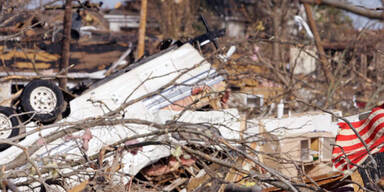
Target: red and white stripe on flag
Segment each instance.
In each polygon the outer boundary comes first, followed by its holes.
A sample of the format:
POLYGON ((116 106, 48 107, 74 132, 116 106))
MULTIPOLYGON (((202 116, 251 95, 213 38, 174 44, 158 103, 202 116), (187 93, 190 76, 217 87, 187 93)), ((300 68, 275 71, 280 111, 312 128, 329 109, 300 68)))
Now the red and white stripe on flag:
MULTIPOLYGON (((333 165, 337 170, 346 172, 350 170, 351 171, 357 168, 356 165, 360 165, 367 159, 368 155, 367 151, 360 139, 358 138, 346 122, 342 122, 338 124, 340 128, 338 135, 336 137, 336 145, 333 147, 332 158, 333 165)), ((367 119, 351 123, 352 125, 357 131, 368 146, 369 150, 371 154, 379 152, 384 152, 384 105, 373 108, 369 115, 367 119)))

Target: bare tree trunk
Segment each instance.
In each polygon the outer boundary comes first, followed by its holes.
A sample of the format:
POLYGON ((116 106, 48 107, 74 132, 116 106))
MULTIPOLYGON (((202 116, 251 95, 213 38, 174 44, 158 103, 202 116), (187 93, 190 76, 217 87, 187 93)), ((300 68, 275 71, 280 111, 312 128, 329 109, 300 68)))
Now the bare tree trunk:
MULTIPOLYGON (((283 0, 281 4, 280 19, 280 32, 279 39, 282 43, 283 42, 288 40, 288 32, 289 26, 288 28, 287 24, 292 17, 293 17, 295 10, 289 7, 291 3, 286 0, 283 0)), ((287 55, 288 46, 284 44, 280 44, 280 58, 283 66, 282 67, 283 70, 286 71, 285 63, 286 63, 289 62, 285 59, 289 57, 285 56, 287 55)))
POLYGON ((185 0, 184 4, 185 14, 185 18, 184 16, 185 23, 184 36, 187 36, 192 34, 193 28, 192 29, 193 17, 191 7, 193 3, 191 0, 185 0))
POLYGON ((360 55, 360 70, 363 76, 366 77, 367 77, 368 67, 367 55, 363 53, 363 54, 360 55))
POLYGON ((68 72, 69 60, 70 47, 71 35, 72 12, 72 0, 66 0, 65 5, 64 22, 63 20, 64 30, 62 46, 62 51, 61 60, 59 68, 60 68, 60 72, 62 72, 62 76, 65 76, 59 78, 59 85, 62 89, 66 89, 67 82, 67 78, 66 76, 68 72))
POLYGON ((147 0, 142 0, 141 3, 140 20, 139 34, 139 38, 137 54, 137 59, 141 58, 144 54, 145 42, 146 22, 147 10, 147 0))
POLYGON ((154 8, 160 12, 155 15, 157 13, 149 12, 148 15, 153 14, 157 19, 160 25, 160 29, 163 37, 165 39, 169 38, 174 39, 178 39, 181 37, 189 37, 193 32, 193 25, 198 7, 199 7, 200 1, 194 0, 184 0, 180 1, 168 0, 158 0, 153 2, 157 3, 152 5, 150 0, 149 2, 149 6, 153 5, 157 6, 154 8))
POLYGON ((280 61, 280 54, 279 49, 280 51, 279 36, 280 18, 279 9, 276 5, 273 9, 274 14, 272 14, 272 20, 273 30, 274 40, 272 46, 272 62, 273 60, 275 64, 276 63, 280 61))
POLYGON ((356 58, 354 57, 353 56, 350 62, 351 68, 352 70, 351 75, 353 78, 354 79, 356 72, 355 74, 356 68, 356 58))
POLYGON ((320 60, 322 69, 326 78, 327 82, 333 85, 334 79, 334 77, 331 71, 331 67, 326 57, 326 55, 321 42, 320 36, 318 32, 316 24, 312 16, 312 11, 310 5, 306 3, 304 3, 304 6, 306 14, 308 19, 309 25, 311 29, 314 36, 315 42, 320 60))
POLYGON ((173 39, 178 39, 177 33, 178 35, 178 30, 179 26, 177 20, 180 18, 177 18, 178 16, 177 12, 179 11, 177 9, 179 8, 177 4, 173 1, 170 1, 170 5, 169 3, 171 9, 167 11, 170 11, 170 16, 171 14, 170 20, 170 24, 172 25, 168 26, 172 29, 171 35, 173 39))
POLYGON ((171 12, 172 8, 171 3, 172 5, 172 1, 166 0, 162 2, 162 13, 164 13, 164 17, 163 17, 165 25, 164 24, 165 28, 163 31, 163 34, 164 38, 171 38, 173 37, 172 30, 172 23, 171 18, 172 20, 172 14, 171 12))

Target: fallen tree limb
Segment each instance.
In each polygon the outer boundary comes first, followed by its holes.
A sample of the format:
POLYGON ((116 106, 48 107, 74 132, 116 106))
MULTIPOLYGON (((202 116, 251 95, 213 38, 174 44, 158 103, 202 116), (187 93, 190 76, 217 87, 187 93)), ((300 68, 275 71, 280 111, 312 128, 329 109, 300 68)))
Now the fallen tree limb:
POLYGON ((344 1, 326 0, 300 0, 302 4, 303 3, 316 4, 321 4, 330 6, 348 11, 358 15, 366 17, 372 19, 384 20, 384 12, 382 11, 378 11, 369 9, 364 7, 357 6, 351 5, 353 4, 342 2, 344 1))

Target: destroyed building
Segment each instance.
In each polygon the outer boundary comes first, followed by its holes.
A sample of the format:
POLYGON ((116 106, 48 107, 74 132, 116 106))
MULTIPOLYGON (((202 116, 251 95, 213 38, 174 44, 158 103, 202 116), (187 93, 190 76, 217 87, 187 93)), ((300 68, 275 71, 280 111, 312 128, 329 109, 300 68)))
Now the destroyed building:
MULTIPOLYGON (((22 14, 13 16, 2 22, 4 26, 1 31, 2 35, 2 39, 0 47, 1 52, 0 56, 3 67, 0 72, 2 83, 1 99, 8 98, 19 90, 30 80, 42 76, 54 77, 60 74, 59 66, 61 54, 61 47, 63 10, 57 9, 51 9, 40 12, 23 12, 22 14)), ((109 33, 108 21, 104 19, 103 15, 97 11, 88 10, 84 11, 80 11, 81 16, 74 13, 74 18, 81 17, 78 26, 73 26, 71 47, 70 66, 68 70, 69 85, 70 89, 83 80, 95 80, 105 78, 104 74, 111 66, 115 62, 129 49, 134 41, 133 35, 117 33, 109 33)), ((126 65, 130 58, 126 56, 119 65, 126 65)))
MULTIPOLYGON (((63 12, 60 7, 52 7, 39 13, 27 12, 4 21, 6 27, 1 29, 2 37, 0 58, 4 68, 0 72, 4 99, 10 97, 10 93, 20 93, 12 96, 11 108, 0 107, 2 127, 0 149, 0 164, 4 165, 2 175, 8 187, 16 185, 23 189, 31 188, 43 190, 52 186, 67 190, 93 190, 109 191, 112 184, 125 190, 202 191, 226 191, 232 188, 255 191, 341 190, 346 188, 350 189, 357 174, 366 183, 370 182, 367 175, 357 171, 353 164, 347 164, 344 156, 334 157, 333 151, 340 129, 347 130, 338 126, 344 121, 341 111, 328 109, 328 104, 334 102, 333 91, 317 66, 322 64, 308 32, 302 39, 305 45, 290 43, 281 38, 264 31, 265 21, 260 21, 249 27, 250 19, 245 17, 249 7, 238 6, 242 14, 230 13, 226 16, 223 23, 234 31, 227 31, 227 44, 216 40, 225 32, 211 30, 202 15, 201 20, 205 31, 191 39, 165 40, 157 53, 135 59, 131 58, 137 38, 126 34, 136 34, 139 21, 138 7, 140 1, 129 1, 136 10, 132 12, 118 9, 106 11, 104 15, 98 9, 73 11, 71 53, 68 77, 70 91, 60 90, 54 82, 46 80, 59 77, 63 69, 59 69, 63 12), (275 53, 276 38, 287 44, 282 47, 279 61, 275 53), (345 171, 335 167, 337 161, 349 169, 345 171), (86 85, 80 92, 73 92, 78 85, 86 85), (326 92, 328 101, 322 103, 322 92, 326 92), (245 39, 246 43, 233 40, 240 37, 245 39), (303 96, 304 100, 297 99, 296 95, 303 96), (63 97, 73 93, 69 99, 63 97)), ((348 41, 344 44, 335 39, 321 43, 330 59, 331 67, 339 69, 345 64, 353 61, 357 62, 356 66, 363 69, 355 74, 372 83, 370 74, 380 65, 381 57, 377 52, 370 54, 370 50, 381 49, 380 43, 356 41, 348 41)), ((263 5, 261 1, 241 0, 242 5, 263 5)), ((227 12, 231 1, 209 1, 225 7, 227 12)), ((180 7, 184 1, 168 1, 180 7)), ((346 86, 338 89, 353 89, 346 79, 346 86)), ((355 92, 349 92, 341 95, 347 99, 355 92)), ((158 48, 157 44, 151 44, 151 49, 158 48)), ((153 38, 152 34, 147 34, 147 40, 153 38)), ((357 123, 364 123, 366 118, 357 123)))

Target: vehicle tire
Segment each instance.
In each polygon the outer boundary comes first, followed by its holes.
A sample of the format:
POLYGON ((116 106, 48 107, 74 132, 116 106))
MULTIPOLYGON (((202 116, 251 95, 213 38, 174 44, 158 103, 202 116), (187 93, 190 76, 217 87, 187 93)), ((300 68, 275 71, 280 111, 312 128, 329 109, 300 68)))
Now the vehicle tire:
MULTIPOLYGON (((12 108, 0 106, 0 139, 6 139, 17 136, 18 135, 20 130, 17 126, 19 125, 19 122, 16 116, 14 116, 15 112, 12 108)), ((0 151, 2 151, 6 149, 11 146, 8 144, 0 143, 0 151)))
POLYGON ((33 80, 27 84, 22 93, 20 98, 20 104, 23 112, 29 113, 27 115, 35 120, 45 124, 51 123, 55 121, 62 110, 63 102, 64 101, 62 92, 53 82, 45 80, 33 80))

